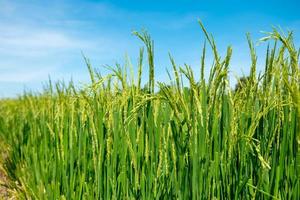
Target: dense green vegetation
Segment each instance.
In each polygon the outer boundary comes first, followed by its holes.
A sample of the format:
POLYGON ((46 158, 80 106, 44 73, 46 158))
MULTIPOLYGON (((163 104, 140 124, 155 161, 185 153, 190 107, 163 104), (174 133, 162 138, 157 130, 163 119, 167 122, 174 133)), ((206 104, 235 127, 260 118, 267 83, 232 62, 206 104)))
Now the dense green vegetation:
POLYGON ((15 100, 2 100, 0 106, 0 137, 8 146, 9 158, 6 162, 6 168, 20 191, 20 198, 37 199, 300 199, 300 135, 299 52, 294 46, 292 34, 284 35, 275 30, 261 40, 270 41, 266 56, 265 71, 258 76, 256 70, 256 58, 255 50, 249 36, 250 57, 252 61, 250 74, 235 91, 229 86, 228 73, 232 49, 228 47, 226 56, 221 59, 213 39, 200 24, 205 34, 208 45, 204 46, 202 57, 201 77, 195 77, 189 65, 179 67, 170 55, 173 72, 171 85, 154 81, 154 53, 153 42, 147 33, 135 33, 145 45, 147 62, 149 67, 149 80, 145 89, 141 87, 141 78, 145 51, 141 48, 137 70, 137 78, 128 66, 117 66, 111 69, 111 74, 102 76, 94 70, 86 59, 91 78, 91 85, 77 89, 73 83, 50 83, 43 93, 37 94, 26 93, 15 100), (214 62, 207 80, 204 74, 206 51, 208 46, 213 50, 214 62), (184 88, 183 79, 188 80, 189 86, 184 88), (155 92, 156 86, 160 92, 155 92))

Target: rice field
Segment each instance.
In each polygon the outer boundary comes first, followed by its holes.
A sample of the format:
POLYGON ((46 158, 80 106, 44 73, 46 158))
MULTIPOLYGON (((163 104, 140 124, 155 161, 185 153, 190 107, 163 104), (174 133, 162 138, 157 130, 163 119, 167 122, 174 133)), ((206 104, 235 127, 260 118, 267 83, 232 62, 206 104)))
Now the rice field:
POLYGON ((253 44, 248 34, 251 64, 249 76, 240 81, 236 89, 229 84, 229 71, 232 48, 228 47, 226 55, 221 57, 212 36, 200 24, 206 38, 201 57, 200 77, 196 77, 190 65, 178 66, 170 54, 170 63, 173 69, 169 74, 171 83, 155 81, 154 44, 150 36, 145 32, 134 33, 144 46, 140 49, 138 64, 132 68, 128 65, 111 67, 111 73, 103 76, 91 66, 89 60, 85 58, 92 83, 80 88, 73 83, 50 82, 40 94, 27 92, 15 99, 2 99, 0 106, 0 138, 7 146, 5 150, 9 155, 4 164, 6 171, 12 181, 12 187, 17 190, 18 199, 168 199, 300 199, 300 88, 299 50, 294 46, 293 33, 284 34, 275 29, 261 40, 269 43, 265 57, 265 70, 258 74, 256 67, 257 56, 253 44), (206 65, 207 51, 213 51, 213 66, 206 65), (146 86, 142 85, 142 73, 149 74, 146 86), (205 68, 210 68, 210 74, 204 75, 205 68))

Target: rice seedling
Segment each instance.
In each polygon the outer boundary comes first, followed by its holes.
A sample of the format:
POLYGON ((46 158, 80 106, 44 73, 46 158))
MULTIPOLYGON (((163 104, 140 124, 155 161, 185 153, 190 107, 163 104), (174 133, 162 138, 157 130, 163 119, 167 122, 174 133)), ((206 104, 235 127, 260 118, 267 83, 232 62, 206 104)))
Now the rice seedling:
POLYGON ((91 77, 91 83, 84 88, 76 88, 72 82, 68 84, 62 82, 52 83, 40 94, 26 93, 16 99, 0 101, 0 137, 9 147, 9 156, 5 163, 6 170, 11 178, 19 184, 19 199, 300 199, 300 142, 299 51, 294 47, 292 32, 286 36, 275 29, 261 40, 271 40, 266 54, 265 71, 257 76, 256 62, 257 58, 252 40, 247 36, 250 51, 251 67, 249 76, 237 90, 233 91, 229 83, 229 71, 232 48, 228 46, 226 55, 221 58, 213 38, 200 23, 207 42, 204 46, 201 58, 200 77, 196 77, 190 65, 178 66, 173 57, 169 56, 173 72, 171 84, 154 81, 154 42, 146 32, 133 34, 145 45, 149 75, 149 79, 145 90, 141 86, 144 61, 144 48, 140 50, 137 68, 138 74, 136 80, 127 61, 124 66, 108 67, 112 73, 102 76, 93 69, 86 57, 84 57, 91 77), (213 66, 206 66, 205 62, 208 47, 212 50, 214 58, 213 66), (207 67, 212 67, 207 80, 203 69, 207 67), (188 81, 188 86, 184 86, 183 80, 188 81))

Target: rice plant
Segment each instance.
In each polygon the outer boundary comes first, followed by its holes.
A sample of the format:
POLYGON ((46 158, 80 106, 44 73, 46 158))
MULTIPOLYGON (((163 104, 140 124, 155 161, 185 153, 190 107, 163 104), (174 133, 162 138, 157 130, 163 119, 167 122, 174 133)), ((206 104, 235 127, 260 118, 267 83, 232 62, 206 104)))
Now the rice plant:
POLYGON ((0 101, 0 137, 9 146, 9 156, 5 163, 6 169, 19 191, 19 199, 300 199, 300 135, 299 52, 294 45, 292 32, 286 36, 275 29, 261 40, 269 42, 264 71, 258 76, 256 66, 257 57, 251 37, 247 36, 250 52, 251 66, 249 77, 244 80, 238 90, 233 90, 229 83, 229 71, 232 48, 228 46, 226 55, 221 58, 213 38, 200 23, 207 41, 201 57, 200 77, 196 77, 190 65, 178 66, 174 58, 170 55, 170 63, 173 69, 172 81, 169 83, 155 82, 154 73, 154 42, 146 32, 134 33, 145 46, 146 52, 146 61, 144 57, 144 47, 139 52, 137 79, 130 71, 130 65, 108 67, 112 72, 103 77, 93 68, 85 57, 92 83, 79 89, 71 82, 67 84, 63 82, 52 83, 50 80, 48 86, 41 94, 25 93, 17 99, 0 101), (149 68, 149 79, 145 89, 141 87, 141 79, 145 63, 149 68), (212 67, 205 64, 207 48, 211 48, 214 57, 212 67), (211 67, 210 75, 206 76, 203 69, 211 67), (182 84, 187 79, 188 86, 182 84))

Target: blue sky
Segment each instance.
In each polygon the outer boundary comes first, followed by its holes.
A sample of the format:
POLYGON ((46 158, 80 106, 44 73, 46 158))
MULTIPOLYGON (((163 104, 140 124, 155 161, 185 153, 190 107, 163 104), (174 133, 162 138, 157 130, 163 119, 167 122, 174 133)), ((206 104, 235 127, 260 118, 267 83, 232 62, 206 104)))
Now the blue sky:
MULTIPOLYGON (((79 84, 88 82, 88 73, 81 54, 82 51, 91 61, 93 67, 97 68, 105 74, 106 70, 102 66, 106 64, 113 65, 117 62, 124 63, 126 54, 131 60, 133 65, 137 64, 136 59, 141 42, 131 34, 131 31, 144 29, 148 30, 155 42, 156 78, 161 81, 168 81, 165 69, 171 67, 168 58, 168 51, 172 54, 179 65, 186 63, 191 65, 197 77, 199 70, 200 58, 204 37, 196 20, 200 18, 207 28, 214 36, 220 51, 223 55, 228 44, 233 46, 233 57, 231 65, 232 76, 249 72, 249 53, 245 36, 246 32, 250 32, 255 42, 264 35, 259 31, 270 31, 272 26, 279 26, 285 30, 293 30, 295 34, 296 46, 300 45, 300 16, 299 12, 300 4, 297 0, 273 1, 200 1, 187 0, 181 1, 120 1, 106 1, 54 0, 50 1, 32 0, 24 1, 0 0, 0 97, 12 97, 23 92, 24 88, 39 91, 50 76, 54 80, 68 80, 72 79, 79 84)), ((256 47, 259 56, 263 56, 266 48, 264 44, 256 47)), ((263 69, 263 57, 259 61, 259 69, 263 69)), ((210 67, 208 57, 207 73, 210 67)), ((145 78, 147 71, 145 67, 145 78)))

